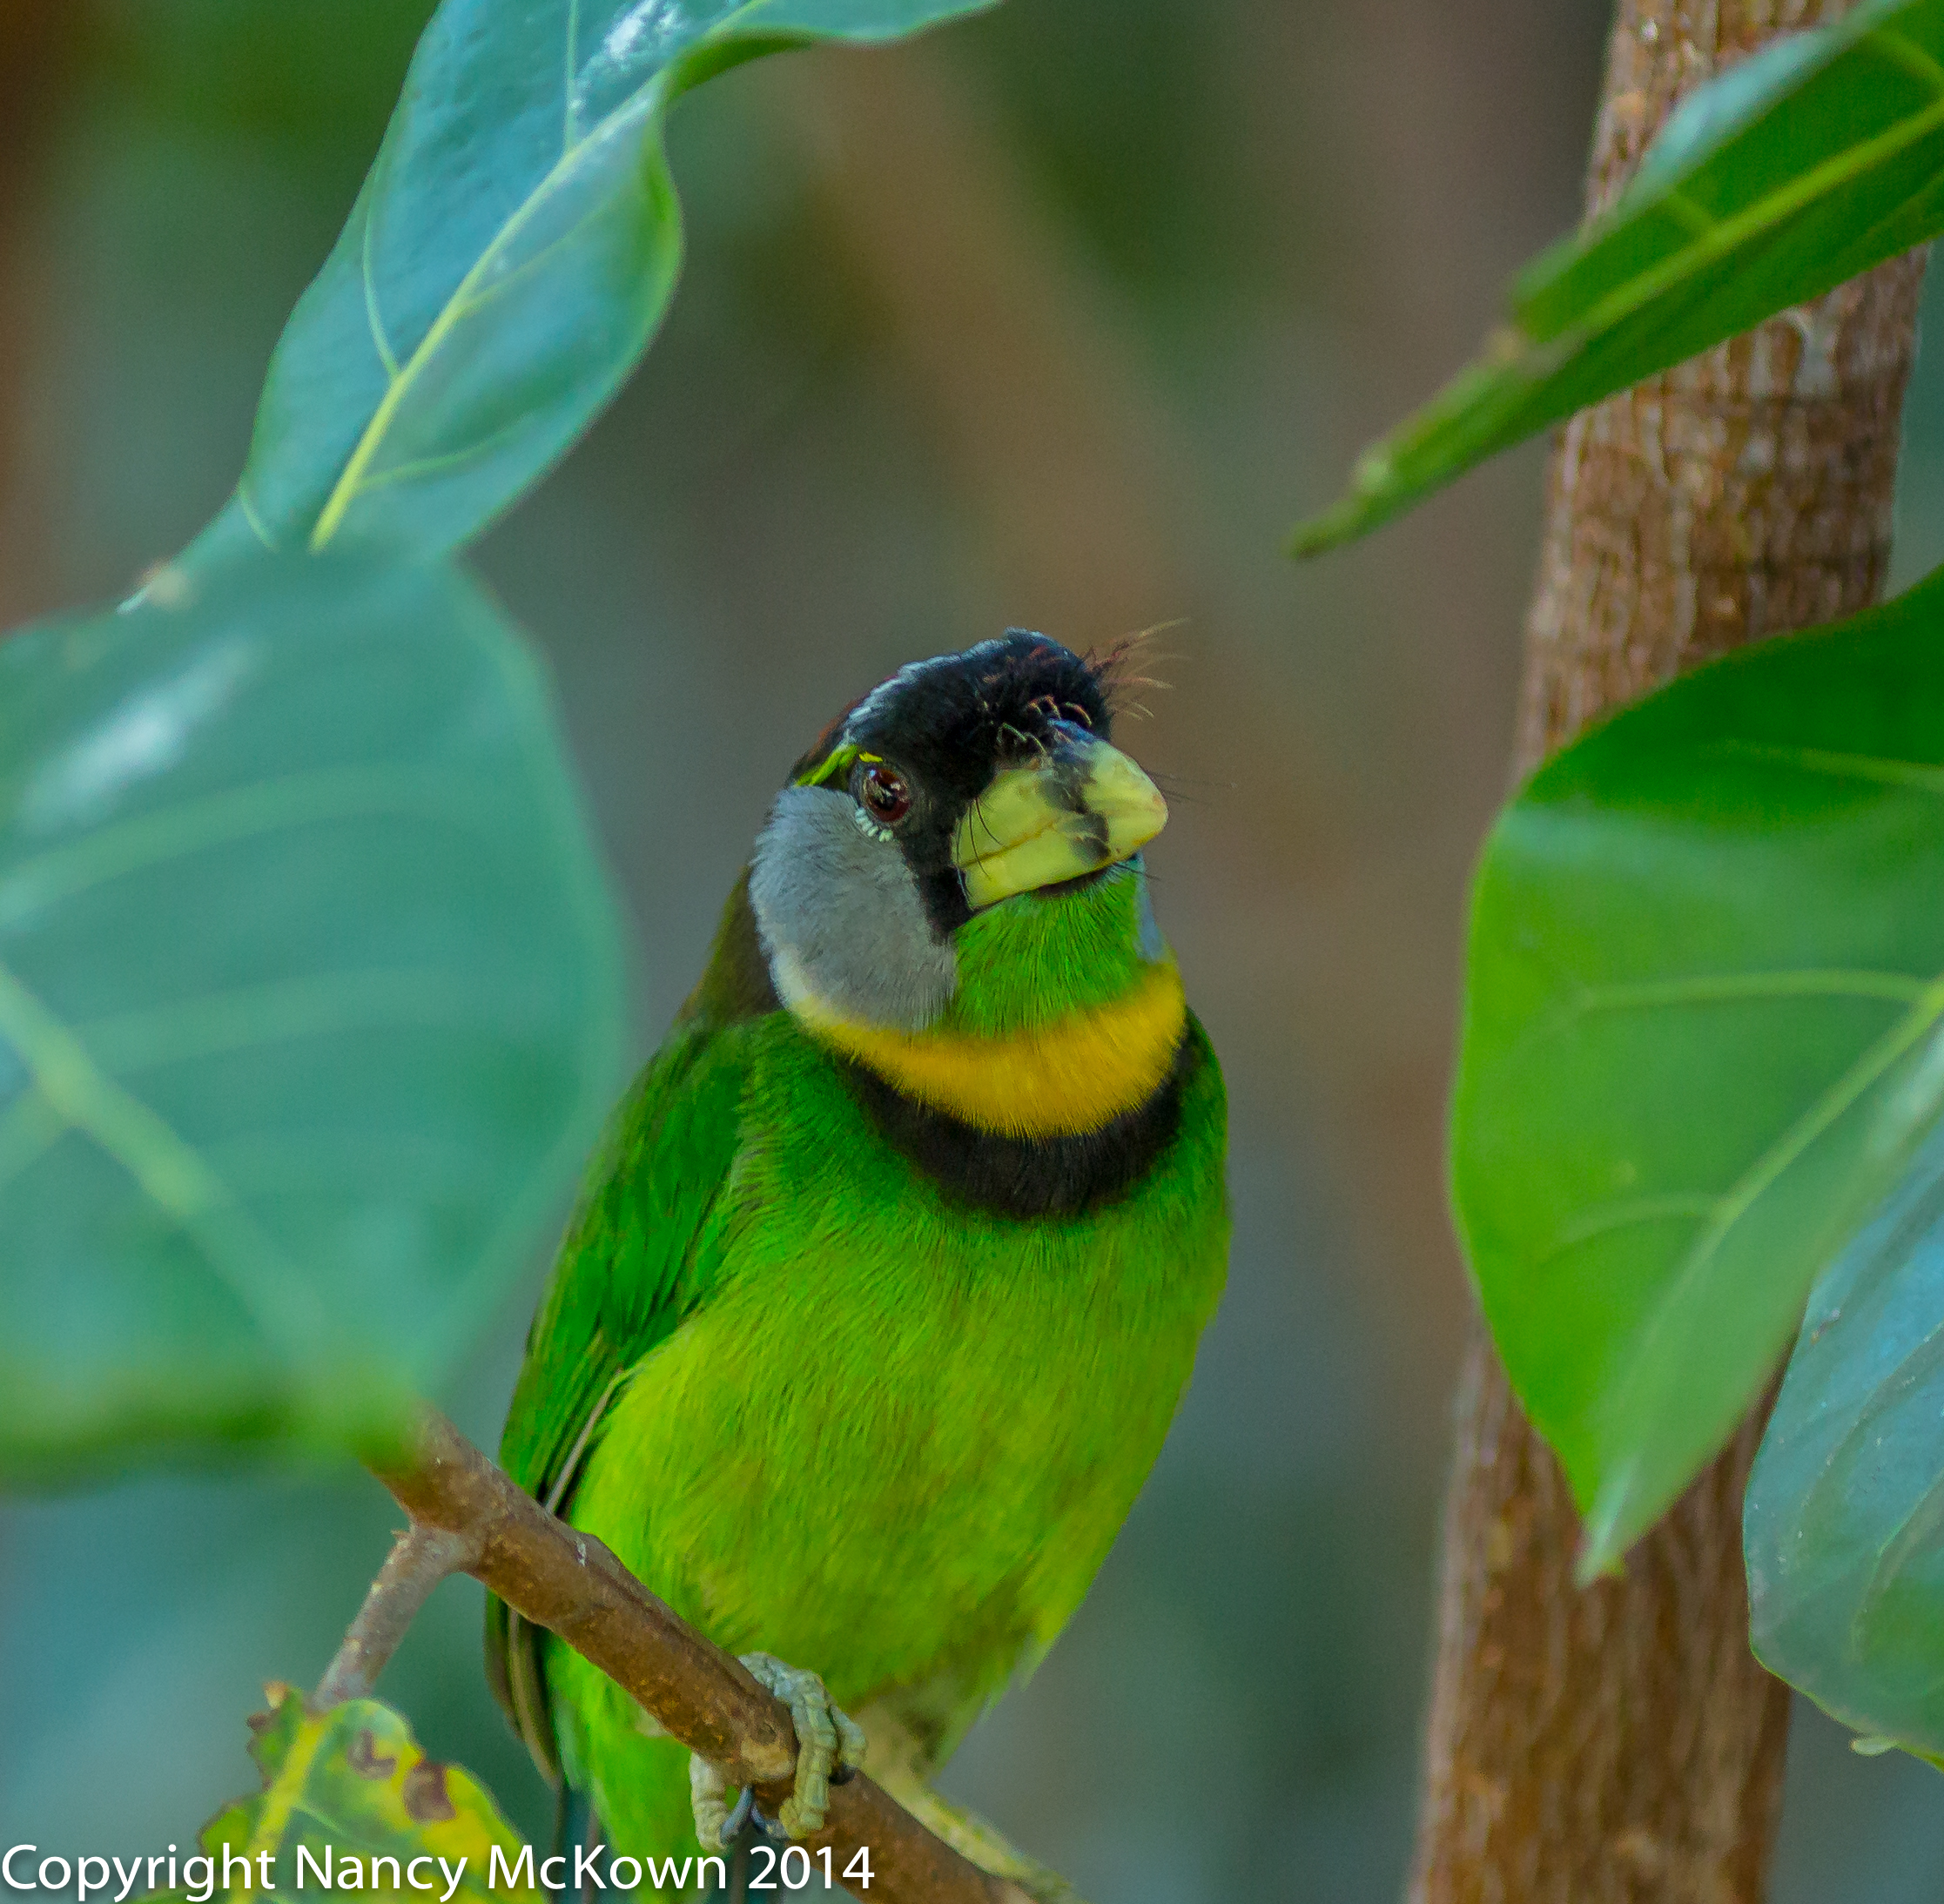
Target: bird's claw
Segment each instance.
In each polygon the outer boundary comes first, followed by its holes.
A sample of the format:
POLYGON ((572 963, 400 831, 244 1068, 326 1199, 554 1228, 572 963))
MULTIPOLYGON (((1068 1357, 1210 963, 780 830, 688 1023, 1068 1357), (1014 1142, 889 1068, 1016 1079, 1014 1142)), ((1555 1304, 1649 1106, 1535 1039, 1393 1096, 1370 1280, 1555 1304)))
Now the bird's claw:
POLYGON ((732 1812, 727 1801, 727 1781, 720 1766, 696 1753, 690 1758, 691 1809, 698 1840, 703 1853, 726 1853, 746 1819, 753 1793, 745 1789, 732 1812))
MULTIPOLYGON (((832 1701, 819 1675, 796 1669, 764 1652, 742 1655, 742 1661, 757 1680, 789 1706, 798 1747, 792 1795, 781 1806, 776 1825, 791 1840, 809 1837, 822 1827, 826 1819, 831 1784, 843 1782, 862 1764, 867 1745, 863 1729, 832 1701)), ((705 1851, 724 1851, 751 1815, 768 1826, 753 1806, 753 1793, 745 1789, 732 1810, 727 1801, 727 1782, 720 1767, 697 1756, 691 1758, 691 1803, 698 1837, 705 1851)))
POLYGON ((806 1838, 821 1828, 826 1819, 832 1772, 850 1772, 862 1764, 867 1746, 863 1729, 834 1703, 817 1673, 796 1669, 767 1653, 757 1652, 742 1656, 742 1662, 763 1685, 788 1705, 798 1746, 793 1793, 780 1807, 777 1822, 790 1840, 806 1838))

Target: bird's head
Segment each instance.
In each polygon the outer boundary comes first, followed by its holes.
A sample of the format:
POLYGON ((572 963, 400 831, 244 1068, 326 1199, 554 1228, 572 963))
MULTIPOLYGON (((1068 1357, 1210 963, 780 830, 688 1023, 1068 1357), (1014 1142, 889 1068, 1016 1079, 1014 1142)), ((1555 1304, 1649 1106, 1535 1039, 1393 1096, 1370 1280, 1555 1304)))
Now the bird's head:
POLYGON ((853 706, 798 764, 757 844, 749 890, 775 988, 797 1015, 911 1033, 935 1025, 980 973, 1004 968, 1008 975, 986 1002, 1019 994, 1022 959, 1034 969, 1044 999, 1022 1010, 1059 1009, 1065 992, 1093 991, 1104 971, 1161 957, 1137 854, 1166 823, 1167 805, 1148 776, 1112 744, 1108 671, 1038 634, 1016 630, 965 650, 906 666, 853 706))

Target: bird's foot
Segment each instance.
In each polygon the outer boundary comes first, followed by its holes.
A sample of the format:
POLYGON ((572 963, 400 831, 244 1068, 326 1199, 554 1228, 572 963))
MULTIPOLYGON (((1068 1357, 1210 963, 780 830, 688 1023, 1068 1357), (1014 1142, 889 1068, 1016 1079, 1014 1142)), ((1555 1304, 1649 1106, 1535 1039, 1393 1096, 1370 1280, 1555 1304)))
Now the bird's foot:
MULTIPOLYGON (((742 1655, 742 1662, 759 1682, 789 1706, 798 1748, 792 1795, 781 1806, 776 1825, 790 1840, 806 1838, 821 1828, 825 1820, 831 1783, 842 1781, 863 1763, 867 1743, 862 1728, 833 1702, 818 1674, 793 1668, 766 1652, 742 1655)), ((728 1801, 728 1786, 721 1768, 696 1755, 690 1759, 691 1802, 698 1837, 705 1851, 724 1851, 750 1815, 768 1825, 753 1808, 752 1794, 746 1790, 732 1809, 728 1801)))
POLYGON ((725 1853, 730 1847, 749 1815, 753 1793, 746 1788, 732 1810, 728 1801, 728 1786, 721 1766, 696 1753, 690 1756, 691 1809, 698 1840, 704 1853, 725 1853))

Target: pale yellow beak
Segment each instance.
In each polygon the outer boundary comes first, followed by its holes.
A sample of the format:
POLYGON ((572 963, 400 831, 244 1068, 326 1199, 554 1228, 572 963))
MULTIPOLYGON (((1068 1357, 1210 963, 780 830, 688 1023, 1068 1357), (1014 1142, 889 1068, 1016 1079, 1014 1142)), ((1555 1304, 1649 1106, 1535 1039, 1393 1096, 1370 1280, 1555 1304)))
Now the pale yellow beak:
POLYGON ((1083 737, 1062 740, 1041 757, 1002 771, 960 819, 954 837, 953 860, 963 876, 968 905, 976 912, 1009 896, 1072 879, 1125 859, 1160 831, 1167 817, 1167 804, 1151 780, 1132 759, 1104 742, 1083 737))

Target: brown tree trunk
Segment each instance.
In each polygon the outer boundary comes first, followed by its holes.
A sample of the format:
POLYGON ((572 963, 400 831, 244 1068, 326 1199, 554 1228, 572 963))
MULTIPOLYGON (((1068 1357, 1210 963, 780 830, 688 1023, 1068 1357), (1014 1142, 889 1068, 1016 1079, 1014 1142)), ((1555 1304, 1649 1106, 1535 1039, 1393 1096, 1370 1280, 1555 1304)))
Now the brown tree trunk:
MULTIPOLYGON (((1779 1812, 1788 1698, 1750 1653, 1739 1521, 1762 1409, 1625 1564, 1624 1577, 1577 1591, 1571 1576, 1579 1529, 1564 1477, 1527 1423, 1481 1329, 1466 1364, 1446 1523, 1424 1798, 1411 1904, 1757 1904, 1779 1812)), ((1878 597, 1887 572, 1901 401, 1912 357, 1923 257, 1914 254, 1573 419, 1550 463, 1545 534, 1530 622, 1517 763, 1522 774, 1599 715, 1738 643, 1849 614, 1878 597)), ((1833 17, 1842 6, 1768 0, 1623 0, 1614 30, 1588 191, 1590 211, 1611 202, 1676 98, 1778 31, 1833 17)))

